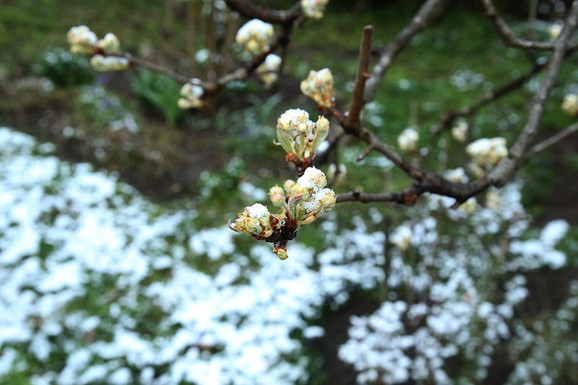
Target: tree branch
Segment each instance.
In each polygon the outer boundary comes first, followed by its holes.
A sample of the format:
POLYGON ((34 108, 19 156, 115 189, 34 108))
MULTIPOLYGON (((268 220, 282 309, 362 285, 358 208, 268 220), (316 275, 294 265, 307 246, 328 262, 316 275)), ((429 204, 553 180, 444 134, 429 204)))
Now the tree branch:
POLYGON ((450 0, 427 0, 410 22, 382 51, 378 62, 374 67, 370 78, 367 83, 365 91, 364 99, 366 103, 374 100, 379 84, 385 75, 398 53, 429 23, 442 13, 447 5, 449 4, 450 0))
POLYGON ((505 21, 500 17, 491 0, 480 0, 481 5, 485 16, 489 18, 496 30, 502 38, 505 44, 509 46, 533 49, 546 50, 551 50, 555 47, 555 42, 541 42, 523 39, 516 36, 505 21))
POLYGON ((282 24, 291 24, 302 15, 301 7, 299 2, 297 2, 288 10, 275 10, 260 6, 256 6, 241 0, 224 0, 228 7, 245 17, 250 19, 257 18, 269 23, 282 24))
POLYGON ((368 72, 371 53, 371 49, 373 32, 373 26, 369 25, 364 27, 360 46, 358 67, 355 84, 353 91, 350 107, 345 120, 344 128, 359 130, 361 125, 360 118, 361 112, 365 104, 363 98, 366 82, 370 76, 368 72))
POLYGON ((526 153, 523 159, 524 163, 537 154, 547 149, 566 138, 568 136, 577 132, 578 132, 578 123, 570 126, 561 131, 547 139, 535 145, 529 150, 526 153))

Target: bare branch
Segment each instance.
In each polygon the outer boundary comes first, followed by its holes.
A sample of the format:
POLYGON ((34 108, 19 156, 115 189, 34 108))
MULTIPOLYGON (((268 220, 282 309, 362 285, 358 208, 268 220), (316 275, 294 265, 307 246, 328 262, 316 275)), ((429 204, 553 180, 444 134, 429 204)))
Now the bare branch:
POLYGON ((275 10, 260 6, 256 6, 241 0, 224 0, 229 7, 243 16, 250 19, 255 18, 261 19, 262 21, 279 24, 291 24, 302 15, 300 3, 298 2, 288 10, 275 10))
POLYGON ((382 51, 378 62, 374 67, 366 87, 364 98, 365 102, 369 102, 375 99, 375 95, 380 82, 391 65, 394 59, 401 50, 429 23, 436 18, 444 11, 445 7, 449 4, 450 0, 427 0, 410 22, 382 51))
POLYGON ((578 132, 578 123, 570 126, 561 131, 547 139, 535 145, 529 150, 526 153, 523 161, 526 162, 538 153, 543 151, 549 148, 557 143, 561 141, 570 135, 578 132))
POLYGON ((569 40, 576 30, 578 21, 578 0, 572 1, 572 7, 566 19, 565 26, 559 38, 556 40, 554 48, 546 74, 541 86, 537 92, 532 103, 526 124, 524 128, 509 151, 508 157, 503 159, 494 170, 491 171, 489 178, 492 184, 498 185, 502 185, 508 181, 515 170, 519 168, 524 153, 528 145, 535 135, 542 118, 545 103, 551 91, 557 82, 569 40))
POLYGON ((371 50, 373 31, 373 26, 369 25, 364 27, 360 47, 358 69, 350 107, 345 120, 344 128, 349 129, 354 129, 358 130, 361 126, 360 119, 361 112, 364 106, 364 102, 363 98, 366 82, 370 76, 368 72, 371 50))
POLYGON ((497 32, 499 33, 506 45, 510 46, 543 50, 552 50, 554 47, 554 42, 541 42, 530 40, 528 40, 517 37, 504 20, 500 17, 491 0, 481 0, 482 9, 485 15, 489 18, 497 32))

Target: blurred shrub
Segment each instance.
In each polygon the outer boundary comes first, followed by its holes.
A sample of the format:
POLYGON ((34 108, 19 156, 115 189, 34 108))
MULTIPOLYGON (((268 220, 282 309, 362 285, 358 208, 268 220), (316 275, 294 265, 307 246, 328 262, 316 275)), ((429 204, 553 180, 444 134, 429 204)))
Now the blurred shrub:
POLYGON ((140 69, 137 75, 131 78, 131 84, 134 92, 145 104, 153 107, 159 111, 163 116, 166 122, 175 126, 179 119, 183 115, 183 110, 178 107, 178 102, 181 85, 174 80, 164 75, 156 74, 146 70, 140 69))
POLYGON ((56 86, 63 87, 69 87, 94 83, 94 72, 87 58, 78 55, 74 55, 67 50, 60 48, 50 48, 41 55, 37 62, 33 64, 32 69, 35 74, 50 79, 56 86))

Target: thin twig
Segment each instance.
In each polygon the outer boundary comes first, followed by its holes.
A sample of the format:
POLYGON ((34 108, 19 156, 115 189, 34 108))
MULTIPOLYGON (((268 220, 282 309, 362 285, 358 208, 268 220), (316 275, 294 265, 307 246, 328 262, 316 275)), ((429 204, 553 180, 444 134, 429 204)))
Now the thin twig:
POLYGON ((547 149, 566 138, 568 136, 577 132, 578 132, 578 123, 570 126, 561 131, 545 140, 535 145, 529 150, 525 153, 524 158, 524 162, 528 161, 531 158, 537 154, 547 149))

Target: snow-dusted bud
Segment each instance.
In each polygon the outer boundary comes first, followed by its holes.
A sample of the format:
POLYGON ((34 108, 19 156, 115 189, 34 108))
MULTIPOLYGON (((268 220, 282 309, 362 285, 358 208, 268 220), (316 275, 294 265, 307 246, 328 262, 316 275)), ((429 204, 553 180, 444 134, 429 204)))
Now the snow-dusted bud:
POLYGON ((563 111, 572 116, 578 116, 578 95, 576 94, 567 94, 564 98, 561 107, 563 111))
POLYGON ((72 53, 79 53, 90 54, 94 53, 96 46, 98 40, 96 34, 90 30, 86 25, 72 27, 67 33, 67 39, 71 47, 70 49, 72 53))
POLYGON ((452 128, 451 132, 452 136, 456 141, 460 142, 464 142, 466 139, 468 131, 468 124, 467 122, 463 120, 459 122, 452 128))
POLYGON ((257 55, 265 52, 268 48, 275 29, 273 27, 270 23, 266 23, 259 19, 252 19, 245 24, 237 31, 236 42, 242 45, 244 51, 252 55, 257 55))
POLYGON ((328 2, 328 0, 301 0, 301 7, 305 16, 309 18, 315 19, 319 19, 323 17, 323 13, 328 2))
POLYGON ((313 158, 318 147, 328 135, 329 125, 329 121, 321 115, 316 123, 309 120, 309 115, 306 111, 299 109, 289 109, 278 118, 277 127, 277 132, 278 142, 288 154, 294 154, 298 159, 302 161, 307 158, 313 158))
POLYGON ((183 109, 193 108, 197 108, 201 107, 203 103, 201 99, 203 95, 204 91, 202 87, 196 83, 200 80, 193 78, 190 82, 183 85, 180 91, 181 98, 178 101, 178 106, 183 109))
POLYGON ((324 188, 327 182, 325 174, 320 170, 313 167, 309 167, 305 171, 304 175, 299 178, 296 183, 291 189, 291 192, 288 197, 288 204, 289 216, 296 221, 300 225, 306 225, 311 223, 319 216, 325 212, 331 211, 336 202, 336 196, 332 189, 324 188))
POLYGON ((90 61, 91 64, 94 69, 101 72, 112 71, 124 70, 128 69, 130 64, 128 59, 124 57, 114 56, 105 56, 98 54, 92 57, 90 61))
POLYGON ((120 51, 120 43, 118 38, 112 33, 107 33, 103 39, 101 39, 97 42, 97 46, 102 49, 110 53, 119 53, 120 51))
POLYGON ((251 206, 246 207, 242 213, 238 214, 238 219, 233 223, 229 222, 229 226, 232 230, 250 235, 258 239, 264 239, 269 237, 275 229, 273 225, 276 221, 271 219, 272 216, 264 205, 256 203, 251 206))
POLYGON ((560 24, 556 23, 557 24, 553 24, 548 28, 548 32, 550 36, 551 40, 556 40, 559 36, 562 30, 563 26, 564 25, 560 24))
POLYGON ((414 153, 417 148, 417 144, 419 140, 419 134, 417 130, 412 127, 408 127, 398 136, 398 144, 401 149, 410 153, 414 153))
POLYGON ((506 139, 502 137, 497 137, 495 138, 481 138, 469 144, 466 148, 466 152, 471 156, 473 164, 472 171, 478 175, 485 170, 498 164, 500 160, 507 156, 508 152, 506 145, 506 139))
POLYGON ((321 107, 329 108, 333 106, 334 95, 333 84, 333 77, 331 71, 327 68, 317 71, 311 70, 307 78, 300 83, 300 88, 303 93, 314 100, 321 107))
POLYGON ((413 233, 410 227, 406 226, 402 226, 397 228, 394 232, 391 237, 391 242, 401 250, 404 251, 411 245, 411 240, 413 233))
POLYGON ((261 65, 257 68, 256 72, 258 76, 265 85, 269 86, 276 82, 278 77, 278 73, 281 65, 282 59, 277 55, 273 54, 269 54, 261 65))

